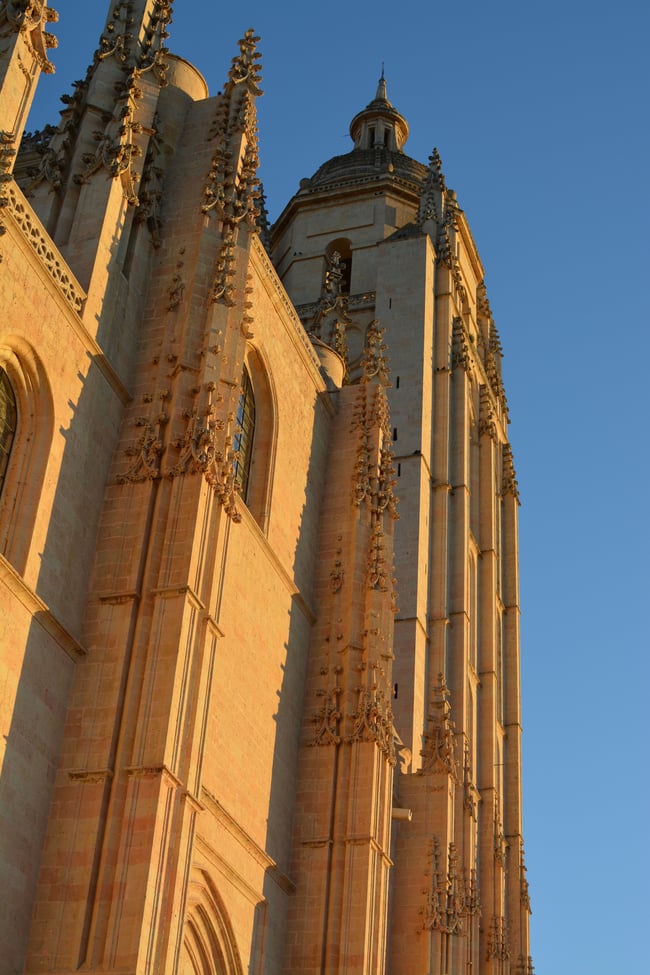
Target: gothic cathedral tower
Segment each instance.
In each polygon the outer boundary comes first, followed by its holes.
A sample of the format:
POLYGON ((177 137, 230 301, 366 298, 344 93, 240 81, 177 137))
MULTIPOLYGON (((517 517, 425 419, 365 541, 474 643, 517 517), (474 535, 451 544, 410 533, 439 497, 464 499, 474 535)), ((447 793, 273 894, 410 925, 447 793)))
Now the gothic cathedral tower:
MULTIPOLYGON (((518 579, 517 574, 517 487, 507 435, 508 411, 501 376, 501 347, 486 294, 483 268, 465 216, 444 178, 437 149, 426 167, 403 153, 409 126, 389 102, 383 75, 373 101, 350 122, 353 151, 329 160, 302 186, 273 228, 274 264, 309 334, 339 347, 345 334, 348 378, 354 384, 363 373, 363 348, 369 322, 380 321, 390 358, 391 384, 388 394, 399 516, 394 532, 396 588, 399 604, 395 617, 391 702, 400 760, 394 783, 387 969, 393 975, 420 972, 530 973, 527 894, 521 820, 518 579)), ((356 957, 352 935, 340 927, 345 910, 333 876, 319 938, 299 938, 293 972, 313 970, 304 960, 319 944, 325 971, 336 971, 344 952, 356 957)), ((329 874, 336 868, 336 848, 357 841, 343 821, 330 830, 329 874)), ((351 886, 346 895, 360 913, 375 911, 374 900, 351 886)), ((334 747, 332 736, 317 743, 334 747)))
POLYGON ((352 150, 325 163, 299 190, 269 232, 257 174, 256 98, 261 94, 257 37, 245 32, 221 92, 211 99, 200 72, 166 47, 173 0, 113 2, 86 78, 66 97, 59 124, 22 138, 38 76, 51 70, 48 0, 0 0, 0 725, 5 746, 0 765, 0 956, 9 974, 201 975, 532 975, 528 938, 529 904, 522 842, 516 481, 508 438, 500 345, 470 229, 434 150, 427 166, 405 155, 408 122, 389 102, 383 75, 374 98, 351 122, 352 150))

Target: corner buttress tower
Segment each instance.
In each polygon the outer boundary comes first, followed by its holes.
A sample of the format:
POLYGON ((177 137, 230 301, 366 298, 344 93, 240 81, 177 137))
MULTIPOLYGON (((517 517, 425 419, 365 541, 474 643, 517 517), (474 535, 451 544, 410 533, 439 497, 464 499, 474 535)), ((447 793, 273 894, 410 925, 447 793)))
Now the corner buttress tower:
MULTIPOLYGON (((354 383, 362 375, 366 337, 379 319, 391 357, 390 434, 400 518, 394 528, 396 611, 390 702, 400 757, 395 783, 385 964, 392 975, 531 975, 528 935, 529 904, 522 841, 517 546, 517 486, 507 433, 508 411, 501 376, 501 347, 485 289, 483 266, 456 194, 447 187, 437 149, 426 167, 403 153, 409 126, 389 101, 383 75, 374 98, 350 123, 354 149, 323 164, 292 199, 272 230, 275 265, 308 331, 318 334, 325 324, 347 355, 348 380, 354 383), (331 278, 337 281, 336 301, 332 297, 331 278)), ((327 919, 340 887, 331 873, 332 888, 312 901, 310 944, 316 944, 319 923, 325 945, 320 960, 313 955, 294 970, 317 974, 348 970, 345 958, 334 955, 327 919)), ((354 829, 320 837, 331 848, 356 849, 354 829)), ((314 855, 304 829, 296 836, 296 860, 314 855)), ((384 971, 360 953, 359 971, 384 971)), ((330 747, 344 757, 344 742, 328 740, 330 747)))

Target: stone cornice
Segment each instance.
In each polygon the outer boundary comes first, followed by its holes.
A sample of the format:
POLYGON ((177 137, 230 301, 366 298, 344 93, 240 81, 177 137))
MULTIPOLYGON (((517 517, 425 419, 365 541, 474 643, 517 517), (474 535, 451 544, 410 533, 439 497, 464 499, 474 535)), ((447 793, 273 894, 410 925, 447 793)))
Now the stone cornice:
MULTIPOLYGON (((285 893, 292 895, 295 891, 295 883, 280 870, 277 864, 268 854, 239 823, 237 819, 230 813, 226 809, 210 791, 202 786, 201 799, 205 808, 216 820, 246 851, 264 870, 285 893)), ((227 862, 203 839, 201 844, 224 863, 227 862)))
POLYGON ((251 243, 251 260, 259 274, 259 278, 268 294, 275 303, 279 302, 286 315, 286 322, 293 327, 287 330, 304 363, 309 369, 313 376, 318 391, 326 391, 326 385, 320 373, 320 363, 309 338, 299 318, 295 308, 287 294, 268 255, 264 249, 258 237, 254 236, 251 243))
POLYGON ((241 506, 242 522, 246 524, 250 530, 255 536, 262 551, 266 556, 270 564, 292 597, 292 601, 296 604, 311 626, 316 622, 316 615, 302 595, 298 587, 279 559, 259 525, 243 503, 241 506))

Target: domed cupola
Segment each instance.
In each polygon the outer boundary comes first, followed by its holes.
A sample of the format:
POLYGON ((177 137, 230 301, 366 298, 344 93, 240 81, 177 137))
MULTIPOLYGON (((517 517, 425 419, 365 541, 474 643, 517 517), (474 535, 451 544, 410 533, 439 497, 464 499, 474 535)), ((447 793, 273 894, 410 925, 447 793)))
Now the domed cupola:
POLYGON ((356 149, 371 149, 377 147, 400 151, 408 138, 409 130, 408 125, 404 117, 394 109, 387 97, 386 82, 383 71, 379 81, 375 98, 359 113, 355 116, 350 124, 350 134, 356 149))
POLYGON ((405 154, 403 147, 410 133, 407 121, 392 105, 387 97, 385 77, 382 70, 375 97, 350 123, 350 134, 355 146, 349 153, 334 157, 323 164, 312 177, 301 182, 301 195, 349 185, 357 188, 361 181, 368 184, 388 179, 392 182, 397 181, 419 193, 427 168, 405 154))

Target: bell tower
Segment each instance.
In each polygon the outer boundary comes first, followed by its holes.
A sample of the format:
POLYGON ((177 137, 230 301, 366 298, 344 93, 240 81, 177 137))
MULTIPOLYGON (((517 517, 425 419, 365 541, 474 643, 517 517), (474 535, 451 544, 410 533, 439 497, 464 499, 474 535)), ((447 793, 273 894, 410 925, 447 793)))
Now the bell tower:
MULTIPOLYGON (((304 180, 273 229, 275 264, 308 332, 322 328, 324 303, 334 304, 327 283, 344 262, 348 290, 336 297, 338 330, 344 334, 349 382, 361 376, 366 336, 380 322, 390 359, 390 429, 399 517, 394 529, 396 612, 393 646, 391 707, 400 762, 394 776, 391 887, 386 964, 392 975, 412 973, 503 975, 532 972, 528 942, 528 899, 521 828, 519 658, 517 551, 517 487, 507 431, 508 411, 501 375, 501 346, 487 296, 482 265, 466 217, 445 178, 437 149, 426 166, 405 154, 408 124, 388 99, 383 75, 374 98, 349 125, 354 149, 324 163, 310 179, 304 180)), ((337 964, 310 967, 304 960, 300 972, 338 972, 337 964)), ((296 858, 304 857, 306 839, 297 837, 296 858)))

